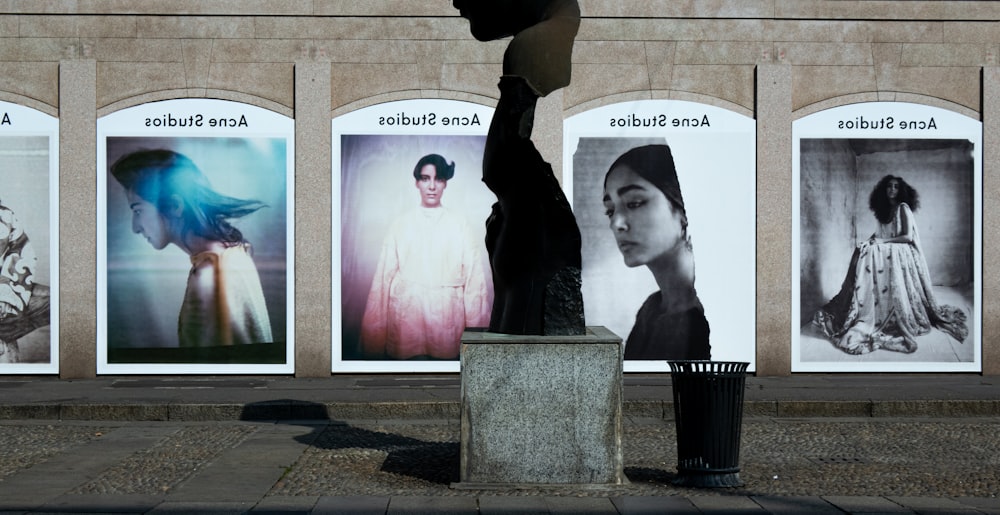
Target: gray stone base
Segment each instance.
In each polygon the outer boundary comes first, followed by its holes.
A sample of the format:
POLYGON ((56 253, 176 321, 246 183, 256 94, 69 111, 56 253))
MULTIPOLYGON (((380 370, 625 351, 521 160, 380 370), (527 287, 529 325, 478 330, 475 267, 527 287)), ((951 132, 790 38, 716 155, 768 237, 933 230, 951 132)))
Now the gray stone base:
POLYGON ((467 332, 463 335, 461 358, 462 406, 460 487, 499 485, 613 485, 626 483, 622 454, 622 339, 602 327, 589 327, 586 335, 566 336, 537 336, 511 335, 483 332, 467 332))

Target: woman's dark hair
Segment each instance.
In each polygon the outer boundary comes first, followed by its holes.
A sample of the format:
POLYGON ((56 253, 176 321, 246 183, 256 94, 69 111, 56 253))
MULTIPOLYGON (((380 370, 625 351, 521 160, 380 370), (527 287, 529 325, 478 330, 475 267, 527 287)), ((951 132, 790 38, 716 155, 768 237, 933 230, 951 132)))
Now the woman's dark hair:
POLYGON ((919 195, 917 191, 900 177, 890 175, 886 175, 876 184, 871 193, 869 199, 869 204, 870 210, 874 212, 875 217, 883 224, 887 224, 891 222, 894 216, 894 207, 900 203, 906 203, 912 211, 916 212, 919 208, 919 195), (895 205, 888 197, 886 191, 889 184, 892 180, 896 180, 899 187, 895 205))
POLYGON ((604 180, 604 187, 606 188, 608 177, 615 168, 622 165, 627 166, 638 175, 652 184, 662 192, 674 210, 680 212, 682 233, 683 237, 687 238, 687 229, 688 223, 685 206, 679 183, 675 166, 670 147, 664 144, 654 144, 632 148, 617 158, 609 168, 604 180))
POLYGON ((239 218, 252 213, 265 206, 261 201, 233 198, 215 192, 202 172, 188 157, 172 150, 143 150, 124 155, 111 166, 111 173, 126 190, 131 191, 152 204, 162 213, 169 212, 175 195, 183 201, 182 230, 201 237, 226 243, 241 243, 245 241, 241 232, 229 223, 229 219, 239 218))
POLYGON ((454 176, 455 166, 454 162, 448 163, 446 159, 442 156, 437 154, 429 154, 422 157, 417 163, 413 171, 413 175, 416 180, 420 180, 421 176, 421 169, 425 166, 429 164, 434 166, 436 171, 436 177, 441 180, 449 180, 454 176))

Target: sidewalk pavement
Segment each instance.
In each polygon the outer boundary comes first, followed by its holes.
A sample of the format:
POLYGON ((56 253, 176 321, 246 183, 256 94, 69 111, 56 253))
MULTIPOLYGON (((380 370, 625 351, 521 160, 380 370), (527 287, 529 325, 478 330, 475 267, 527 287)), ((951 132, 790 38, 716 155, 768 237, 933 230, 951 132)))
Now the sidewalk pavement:
POLYGON ((704 490, 674 487, 676 450, 669 374, 626 375, 623 451, 629 484, 597 488, 541 487, 471 490, 451 488, 458 475, 460 382, 457 374, 407 376, 355 375, 316 379, 273 377, 108 377, 86 380, 28 377, 0 377, 0 514, 11 513, 458 513, 467 514, 554 513, 774 513, 1000 513, 1000 377, 963 374, 798 375, 747 379, 741 458, 743 489, 704 490))
MULTIPOLYGON (((107 377, 83 380, 65 380, 52 377, 0 377, 0 419, 113 420, 191 420, 328 419, 333 420, 458 419, 460 415, 460 377, 456 374, 402 376, 394 375, 339 375, 326 378, 254 377, 219 376, 209 377, 107 377)), ((974 374, 800 374, 783 377, 747 377, 744 405, 746 416, 791 417, 907 417, 1000 416, 1000 377, 974 374)), ((624 415, 630 417, 673 419, 671 377, 667 374, 625 374, 624 415)))

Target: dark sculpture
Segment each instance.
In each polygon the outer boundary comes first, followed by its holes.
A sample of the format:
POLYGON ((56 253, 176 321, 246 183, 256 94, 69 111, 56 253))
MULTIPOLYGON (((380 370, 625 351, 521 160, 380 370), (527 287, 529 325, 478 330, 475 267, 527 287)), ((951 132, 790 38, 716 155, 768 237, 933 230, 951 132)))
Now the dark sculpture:
POLYGON ((503 74, 499 82, 500 96, 487 138, 483 163, 483 181, 499 197, 487 222, 486 242, 493 273, 495 295, 489 331, 510 334, 577 335, 585 333, 580 273, 580 232, 569 204, 549 164, 542 157, 530 139, 537 99, 569 84, 573 41, 579 27, 580 11, 576 0, 453 0, 453 4, 470 23, 472 35, 482 42, 514 35, 504 55, 503 74))

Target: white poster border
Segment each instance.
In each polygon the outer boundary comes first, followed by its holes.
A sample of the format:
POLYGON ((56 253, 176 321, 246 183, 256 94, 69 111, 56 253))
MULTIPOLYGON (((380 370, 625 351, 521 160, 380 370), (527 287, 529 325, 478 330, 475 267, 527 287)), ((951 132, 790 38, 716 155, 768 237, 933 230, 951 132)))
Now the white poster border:
POLYGON ((792 172, 791 341, 791 372, 982 372, 982 183, 983 179, 982 122, 964 115, 938 107, 906 102, 867 102, 841 106, 817 112, 794 121, 792 129, 792 172), (967 321, 969 335, 966 344, 974 346, 972 361, 963 362, 892 361, 852 362, 848 363, 833 361, 803 361, 801 349, 802 314, 801 309, 801 192, 800 147, 802 139, 945 139, 968 140, 973 146, 972 237, 973 251, 973 298, 972 315, 967 321))
POLYGON ((97 374, 294 374, 295 323, 294 294, 294 224, 295 147, 294 120, 279 113, 244 103, 217 99, 183 98, 146 103, 123 109, 99 118, 97 122, 97 272, 97 361, 97 374), (286 147, 286 239, 285 243, 286 269, 286 324, 285 363, 277 364, 192 363, 188 364, 154 363, 108 363, 107 290, 107 141, 109 137, 240 138, 271 138, 284 139, 286 147))
MULTIPOLYGON (((492 118, 494 108, 473 102, 444 99, 408 99, 388 102, 365 107, 331 119, 332 139, 331 166, 332 174, 332 260, 332 350, 331 369, 333 373, 454 373, 460 370, 460 361, 428 361, 345 359, 342 337, 343 324, 342 269, 342 217, 341 213, 342 181, 342 136, 480 136, 485 138, 492 118)), ((481 168, 471 171, 465 167, 462 172, 475 174, 475 181, 480 182, 481 168)), ((485 224, 485 217, 481 220, 469 220, 475 224, 485 224)))
POLYGON ((0 374, 57 374, 59 370, 59 199, 59 119, 37 110, 11 102, 0 101, 0 137, 41 136, 48 138, 48 164, 49 238, 50 314, 49 363, 13 363, 0 365, 0 374))
MULTIPOLYGON (((662 139, 670 146, 683 190, 698 273, 696 285, 711 327, 712 360, 749 362, 749 371, 755 371, 756 352, 756 121, 752 118, 720 107, 688 101, 660 99, 623 102, 596 108, 567 118, 563 125, 563 187, 572 203, 574 195, 573 158, 581 138, 617 138, 662 139), (731 215, 735 212, 742 213, 726 222, 731 241, 727 243, 725 234, 711 230, 714 216, 731 215), (739 175, 732 174, 723 187, 704 172, 708 169, 728 171, 741 170, 739 175), (725 273, 734 280, 727 285, 710 279, 718 273, 725 273), (740 262, 727 264, 722 261, 739 255, 740 262), (732 272, 715 272, 728 266, 732 272), (725 206, 724 213, 719 213, 719 206, 725 206)), ((670 371, 666 361, 625 360, 624 372, 659 372, 670 371)), ((649 275, 645 269, 625 269, 618 255, 616 265, 622 267, 621 274, 628 274, 638 280, 640 275, 649 275)), ((584 305, 587 312, 588 284, 584 279, 584 305)), ((584 217, 580 206, 574 206, 579 221, 584 217)), ((588 324, 603 325, 600 320, 592 320, 588 312, 588 324)), ((655 290, 655 285, 649 277, 649 289, 643 295, 655 290)), ((629 332, 618 330, 620 336, 625 340, 629 332)), ((585 262, 584 275, 589 273, 585 262)))

